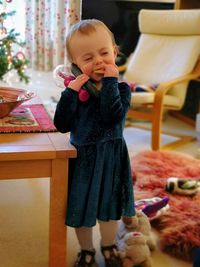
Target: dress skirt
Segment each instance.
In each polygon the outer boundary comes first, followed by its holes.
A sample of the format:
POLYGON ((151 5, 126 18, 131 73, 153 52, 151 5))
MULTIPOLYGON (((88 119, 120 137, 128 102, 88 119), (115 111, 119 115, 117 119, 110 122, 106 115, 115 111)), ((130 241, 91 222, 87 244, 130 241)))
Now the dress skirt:
POLYGON ((115 140, 103 141, 93 145, 76 146, 77 152, 77 158, 69 160, 69 176, 68 199, 66 221, 66 225, 73 227, 91 227, 95 225, 97 219, 102 221, 115 220, 119 220, 122 215, 129 216, 133 216, 135 213, 134 204, 133 189, 130 166, 128 151, 124 139, 117 139, 115 140))

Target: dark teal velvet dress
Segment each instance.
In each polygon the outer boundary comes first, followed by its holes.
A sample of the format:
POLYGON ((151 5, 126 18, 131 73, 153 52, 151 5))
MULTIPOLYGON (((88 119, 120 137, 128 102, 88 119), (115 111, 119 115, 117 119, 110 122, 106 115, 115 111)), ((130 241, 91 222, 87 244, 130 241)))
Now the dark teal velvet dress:
POLYGON ((55 112, 54 123, 59 132, 63 133, 70 132, 70 141, 77 149, 77 159, 70 159, 69 168, 68 206, 67 207, 66 224, 73 227, 91 227, 95 225, 97 219, 102 221, 115 220, 119 220, 122 215, 131 216, 135 214, 134 205, 133 189, 128 151, 123 135, 123 131, 126 114, 130 104, 131 93, 129 86, 125 83, 118 83, 117 78, 111 77, 106 77, 102 79, 102 88, 98 97, 91 96, 86 102, 81 102, 76 91, 66 88, 62 93, 55 112))

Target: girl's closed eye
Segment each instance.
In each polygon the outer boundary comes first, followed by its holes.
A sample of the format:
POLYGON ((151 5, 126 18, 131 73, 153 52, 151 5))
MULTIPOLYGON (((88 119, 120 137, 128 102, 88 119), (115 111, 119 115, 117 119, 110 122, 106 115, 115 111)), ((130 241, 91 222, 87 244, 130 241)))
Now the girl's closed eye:
POLYGON ((83 60, 86 62, 87 62, 93 59, 91 58, 93 57, 88 57, 83 60))
POLYGON ((104 56, 109 54, 108 51, 103 51, 105 52, 102 52, 103 57, 104 56))

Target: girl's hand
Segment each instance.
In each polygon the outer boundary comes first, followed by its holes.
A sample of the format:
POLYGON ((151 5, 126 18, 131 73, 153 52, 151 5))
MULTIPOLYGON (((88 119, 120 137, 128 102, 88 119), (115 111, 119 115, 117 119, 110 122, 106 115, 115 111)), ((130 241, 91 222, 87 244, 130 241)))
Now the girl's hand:
POLYGON ((85 75, 87 74, 82 74, 78 76, 77 75, 76 79, 75 79, 71 81, 70 82, 68 86, 69 88, 78 92, 84 84, 85 83, 89 80, 89 76, 85 75))
POLYGON ((119 77, 119 73, 118 66, 114 64, 106 64, 105 67, 104 77, 114 77, 118 78, 119 77))

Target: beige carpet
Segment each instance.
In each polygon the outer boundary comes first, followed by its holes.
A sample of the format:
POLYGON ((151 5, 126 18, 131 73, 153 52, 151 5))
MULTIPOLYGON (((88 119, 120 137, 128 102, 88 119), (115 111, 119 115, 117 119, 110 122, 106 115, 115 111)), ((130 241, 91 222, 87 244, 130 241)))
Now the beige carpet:
MULTIPOLYGON (((131 127, 127 127, 124 131, 124 135, 128 148, 130 156, 131 157, 135 155, 139 152, 143 150, 150 150, 151 148, 151 132, 148 130, 135 128, 131 127)), ((164 134, 162 134, 162 145, 164 145, 180 140, 180 138, 164 134)))
MULTIPOLYGON (((0 227, 0 267, 48 267, 48 199, 49 183, 48 179, 32 179, 28 180, 19 180, 1 181, 0 194, 0 227)), ((161 253, 158 249, 152 253, 152 267, 191 267, 191 265, 181 261, 174 259, 163 253, 161 253)), ((68 258, 66 266, 68 267, 72 267, 78 250, 78 245, 72 228, 68 228, 68 258)), ((99 264, 99 267, 104 267, 104 263, 99 248, 100 239, 97 225, 94 232, 94 243, 97 250, 97 260, 99 264)))

